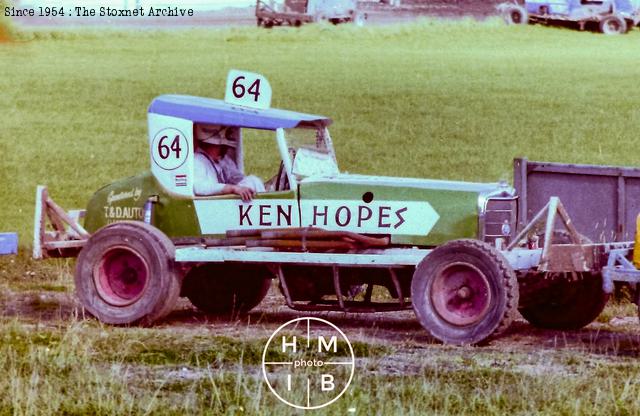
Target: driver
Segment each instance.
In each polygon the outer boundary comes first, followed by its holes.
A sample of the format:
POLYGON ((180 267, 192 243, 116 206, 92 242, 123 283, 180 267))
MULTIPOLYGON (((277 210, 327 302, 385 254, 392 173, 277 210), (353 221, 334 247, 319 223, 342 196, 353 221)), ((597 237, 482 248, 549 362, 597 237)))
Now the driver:
POLYGON ((195 144, 194 173, 195 177, 194 190, 195 194, 200 196, 207 195, 230 194, 237 194, 246 202, 251 201, 257 192, 265 192, 265 186, 257 176, 244 176, 237 167, 233 159, 229 156, 228 151, 237 149, 237 140, 234 133, 238 130, 230 127, 202 124, 195 124, 195 144))

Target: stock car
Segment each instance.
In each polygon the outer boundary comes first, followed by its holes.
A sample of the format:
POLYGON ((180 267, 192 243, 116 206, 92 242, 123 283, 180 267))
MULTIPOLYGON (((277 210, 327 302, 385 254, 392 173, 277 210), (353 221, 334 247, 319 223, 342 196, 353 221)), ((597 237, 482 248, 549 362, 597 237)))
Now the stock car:
POLYGON ((331 119, 323 116, 271 108, 271 86, 260 74, 230 71, 224 100, 182 95, 160 95, 148 107, 149 171, 108 184, 94 193, 85 209, 66 213, 49 196, 45 187, 39 187, 36 208, 34 256, 78 256, 75 277, 76 293, 86 310, 103 322, 113 324, 150 324, 171 312, 179 296, 187 296, 196 307, 208 313, 245 313, 262 301, 275 278, 289 307, 301 311, 334 310, 353 312, 393 311, 413 308, 424 327, 437 338, 450 343, 474 343, 496 335, 508 327, 518 305, 518 287, 515 271, 535 268, 540 257, 539 251, 515 253, 500 250, 513 239, 516 231, 516 194, 506 183, 480 183, 349 174, 340 170, 329 131, 331 119), (273 166, 273 177, 265 182, 266 190, 247 203, 235 194, 197 196, 194 192, 194 132, 199 123, 230 128, 228 138, 237 144, 228 152, 242 172, 246 147, 242 134, 258 129, 278 152, 280 161, 273 166), (47 218, 51 219, 54 231, 46 231, 47 218), (386 295, 380 297, 373 287, 380 287, 386 295))

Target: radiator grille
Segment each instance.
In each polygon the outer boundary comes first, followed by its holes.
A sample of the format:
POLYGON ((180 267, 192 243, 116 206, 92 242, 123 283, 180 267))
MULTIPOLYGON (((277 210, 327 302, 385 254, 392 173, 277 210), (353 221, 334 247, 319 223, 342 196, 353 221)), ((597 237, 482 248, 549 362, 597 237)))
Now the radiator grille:
POLYGON ((483 228, 483 238, 485 242, 494 245, 496 238, 504 238, 507 245, 515 235, 517 223, 517 202, 516 198, 500 199, 488 199, 484 215, 483 228), (508 226, 508 235, 504 236, 503 229, 508 226))

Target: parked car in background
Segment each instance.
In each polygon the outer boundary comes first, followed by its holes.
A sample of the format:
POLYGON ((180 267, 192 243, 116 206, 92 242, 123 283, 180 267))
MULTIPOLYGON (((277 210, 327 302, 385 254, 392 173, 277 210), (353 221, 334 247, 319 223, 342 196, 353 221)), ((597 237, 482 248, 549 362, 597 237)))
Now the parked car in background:
POLYGON ((604 34, 612 35, 625 33, 640 23, 640 1, 636 0, 526 0, 522 3, 514 2, 503 3, 497 6, 507 24, 531 24, 535 23, 576 26, 580 30, 590 29, 599 31, 604 34))
POLYGON ((256 5, 256 11, 257 25, 268 28, 285 25, 298 27, 306 23, 326 21, 336 24, 352 22, 359 26, 363 26, 367 16, 358 9, 358 0, 257 0, 256 5))

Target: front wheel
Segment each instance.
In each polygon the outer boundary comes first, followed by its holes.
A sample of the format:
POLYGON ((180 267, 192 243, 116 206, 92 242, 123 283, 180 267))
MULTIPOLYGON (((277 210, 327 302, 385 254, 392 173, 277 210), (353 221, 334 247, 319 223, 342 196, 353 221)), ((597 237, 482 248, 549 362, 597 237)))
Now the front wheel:
POLYGON ((92 235, 78 257, 75 278, 76 294, 87 311, 101 321, 110 324, 130 324, 135 323, 150 324, 171 312, 178 298, 180 290, 180 280, 174 264, 175 249, 168 237, 155 227, 141 222, 119 222, 104 227, 92 235))
POLYGON ((627 32, 627 26, 626 21, 622 18, 618 16, 614 15, 604 17, 600 22, 599 25, 600 32, 607 35, 616 35, 623 34, 627 32))
POLYGON ((477 240, 454 240, 435 249, 420 262, 414 274, 411 287, 412 303, 419 322, 436 338, 448 344, 475 344, 502 333, 512 322, 518 303, 518 287, 516 277, 514 272, 502 254, 490 245, 477 240))

